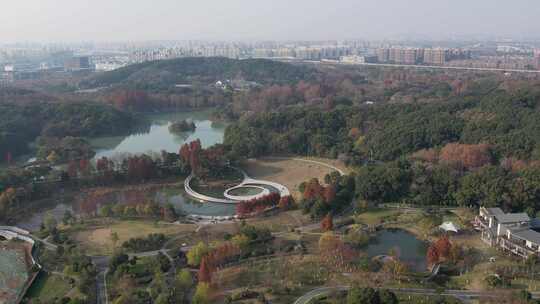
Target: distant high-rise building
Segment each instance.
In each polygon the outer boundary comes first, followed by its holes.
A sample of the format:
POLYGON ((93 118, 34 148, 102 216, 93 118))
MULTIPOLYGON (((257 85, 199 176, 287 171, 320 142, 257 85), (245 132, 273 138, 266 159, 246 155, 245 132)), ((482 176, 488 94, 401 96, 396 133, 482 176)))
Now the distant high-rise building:
POLYGON ((534 55, 535 61, 534 59, 536 69, 539 70, 540 70, 540 49, 536 49, 534 53, 534 55))
POLYGON ((382 48, 377 50, 376 49, 376 53, 378 62, 390 62, 398 64, 411 64, 409 65, 415 64, 419 62, 421 58, 422 50, 415 48, 382 48))
POLYGON ((381 49, 377 49, 376 53, 377 57, 377 61, 382 63, 390 61, 389 60, 389 49, 387 48, 379 48, 381 49))
POLYGON ((416 64, 417 62, 417 54, 418 50, 416 49, 404 49, 402 50, 403 54, 402 59, 399 63, 408 64, 416 64))
POLYGON ((68 59, 64 62, 64 66, 65 70, 70 71, 86 70, 90 69, 90 62, 89 57, 75 57, 68 59))
POLYGON ((447 50, 438 48, 439 49, 425 49, 424 52, 424 57, 423 61, 425 64, 432 65, 443 65, 446 63, 447 55, 447 50))

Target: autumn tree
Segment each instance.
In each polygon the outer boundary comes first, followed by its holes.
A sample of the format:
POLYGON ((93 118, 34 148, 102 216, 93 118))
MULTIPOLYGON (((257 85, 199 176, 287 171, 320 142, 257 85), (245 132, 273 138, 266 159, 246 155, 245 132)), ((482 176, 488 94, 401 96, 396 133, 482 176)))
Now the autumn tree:
POLYGON ((303 197, 306 201, 307 200, 315 199, 322 196, 323 195, 324 187, 322 187, 318 179, 314 178, 313 178, 304 186, 303 197))
POLYGON ((441 149, 439 159, 443 162, 456 165, 461 166, 467 169, 482 167, 483 166, 491 163, 492 159, 491 153, 490 146, 486 144, 481 144, 473 145, 454 143, 450 143, 441 149))
POLYGON ((325 202, 329 204, 333 202, 336 196, 336 189, 334 185, 329 185, 324 188, 324 192, 323 194, 325 202))
POLYGON ((333 220, 331 215, 329 214, 325 216, 321 222, 321 227, 322 231, 329 231, 333 230, 333 220))
POLYGON ((278 205, 278 207, 282 210, 287 210, 291 208, 292 208, 293 203, 293 199, 292 196, 288 195, 290 196, 285 196, 280 198, 278 205))
POLYGON ((211 283, 211 272, 210 267, 208 264, 208 259, 207 257, 203 257, 201 261, 199 270, 198 274, 198 278, 199 282, 210 283, 211 283))
POLYGON ((452 245, 447 236, 443 236, 437 240, 434 245, 438 253, 440 258, 444 258, 445 259, 449 257, 451 251, 452 245))
POLYGON ((426 256, 427 262, 427 264, 431 266, 434 265, 438 263, 440 259, 440 256, 435 246, 434 247, 433 245, 428 248, 426 256))

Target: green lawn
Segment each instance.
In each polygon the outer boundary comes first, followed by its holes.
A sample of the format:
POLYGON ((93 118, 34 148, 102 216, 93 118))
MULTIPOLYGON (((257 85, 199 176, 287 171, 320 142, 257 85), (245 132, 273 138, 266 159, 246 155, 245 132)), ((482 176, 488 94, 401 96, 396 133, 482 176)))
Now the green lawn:
POLYGON ((397 217, 401 212, 395 209, 374 209, 360 214, 355 217, 356 221, 357 222, 369 225, 375 225, 380 223, 384 220, 388 220, 392 218, 397 217))
POLYGON ((156 223, 152 221, 142 220, 114 220, 109 224, 98 223, 94 224, 89 224, 84 227, 80 227, 69 232, 71 238, 75 240, 84 251, 88 254, 92 254, 96 255, 103 254, 111 254, 113 250, 113 244, 110 233, 115 232, 119 239, 116 245, 117 247, 121 246, 123 242, 135 237, 145 237, 152 233, 162 233, 169 237, 185 233, 195 232, 196 226, 191 224, 172 224, 156 223))
POLYGON ((29 289, 26 296, 32 299, 38 299, 42 302, 47 302, 51 301, 55 299, 60 299, 66 295, 72 289, 68 281, 62 277, 58 275, 53 275, 41 272, 29 289))

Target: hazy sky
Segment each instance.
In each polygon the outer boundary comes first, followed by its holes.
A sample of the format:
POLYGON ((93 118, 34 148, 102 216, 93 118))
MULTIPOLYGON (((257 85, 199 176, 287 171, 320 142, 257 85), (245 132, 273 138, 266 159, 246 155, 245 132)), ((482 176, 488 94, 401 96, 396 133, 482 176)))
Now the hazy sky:
POLYGON ((0 42, 26 41, 139 40, 236 39, 272 39, 279 40, 302 39, 392 38, 397 36, 442 37, 469 35, 487 35, 520 37, 527 36, 540 36, 540 0, 309 0, 91 0, 0 0, 0 42))

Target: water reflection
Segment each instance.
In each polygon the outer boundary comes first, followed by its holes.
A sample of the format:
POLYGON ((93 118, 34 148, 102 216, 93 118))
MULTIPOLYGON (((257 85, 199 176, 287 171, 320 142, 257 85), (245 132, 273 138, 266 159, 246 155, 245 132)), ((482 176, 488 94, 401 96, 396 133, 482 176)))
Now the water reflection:
POLYGON ((153 114, 147 115, 146 119, 150 125, 136 130, 127 136, 116 136, 95 138, 90 140, 91 144, 97 152, 95 158, 108 157, 124 153, 139 154, 137 153, 157 152, 164 150, 168 152, 177 152, 182 144, 198 139, 200 138, 203 148, 222 142, 226 125, 222 123, 217 123, 212 121, 210 111, 199 111, 197 112, 171 113, 163 114, 153 114), (184 132, 177 134, 169 131, 169 125, 174 122, 183 120, 192 120, 196 126, 195 132, 184 132))
POLYGON ((395 253, 401 261, 408 265, 412 269, 418 271, 425 271, 427 266, 426 261, 427 244, 424 242, 418 239, 412 234, 403 230, 397 229, 388 229, 379 232, 374 240, 370 243, 366 249, 367 252, 370 257, 381 255, 387 255, 391 252, 395 253))

